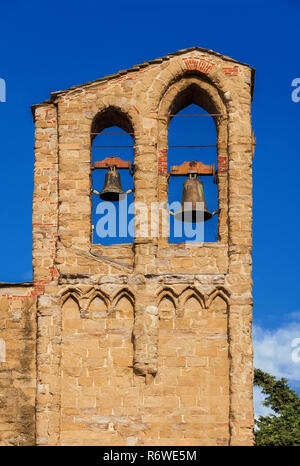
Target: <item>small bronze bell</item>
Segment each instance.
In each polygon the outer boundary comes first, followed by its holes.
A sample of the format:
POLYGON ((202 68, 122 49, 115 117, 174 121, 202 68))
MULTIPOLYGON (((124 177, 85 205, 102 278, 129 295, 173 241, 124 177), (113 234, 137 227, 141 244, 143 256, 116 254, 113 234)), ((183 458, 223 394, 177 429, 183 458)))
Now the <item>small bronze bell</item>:
POLYGON ((204 196, 203 183, 199 180, 195 174, 189 174, 189 178, 184 182, 183 187, 183 192, 181 202, 181 207, 179 211, 175 214, 175 218, 180 221, 195 222, 199 221, 199 214, 197 217, 197 212, 202 212, 197 209, 197 202, 203 203, 203 220, 205 221, 210 219, 212 215, 208 210, 206 205, 204 196), (188 202, 191 204, 188 207, 183 204, 188 202))
POLYGON ((104 186, 100 194, 100 198, 105 201, 119 201, 119 195, 124 194, 124 192, 121 186, 121 182, 120 175, 115 166, 111 166, 108 170, 105 176, 105 179, 104 186))

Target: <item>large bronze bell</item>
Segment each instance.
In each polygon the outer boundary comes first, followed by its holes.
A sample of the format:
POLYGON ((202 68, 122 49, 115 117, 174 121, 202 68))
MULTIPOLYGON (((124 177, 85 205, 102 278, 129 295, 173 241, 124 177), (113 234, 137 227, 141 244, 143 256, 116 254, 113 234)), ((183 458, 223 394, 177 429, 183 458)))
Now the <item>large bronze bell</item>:
POLYGON ((188 179, 184 182, 183 187, 183 192, 181 202, 181 207, 179 211, 175 214, 175 218, 180 221, 195 222, 199 221, 199 214, 197 217, 197 202, 203 203, 203 220, 205 221, 210 219, 212 215, 208 210, 205 202, 203 184, 196 176, 198 175, 190 174, 188 179), (185 207, 183 203, 187 203, 188 201, 190 205, 185 207))
POLYGON ((120 175, 115 166, 109 168, 105 176, 105 179, 104 186, 100 194, 100 198, 103 200, 108 201, 118 201, 119 199, 119 195, 124 194, 124 192, 121 186, 121 182, 120 175))

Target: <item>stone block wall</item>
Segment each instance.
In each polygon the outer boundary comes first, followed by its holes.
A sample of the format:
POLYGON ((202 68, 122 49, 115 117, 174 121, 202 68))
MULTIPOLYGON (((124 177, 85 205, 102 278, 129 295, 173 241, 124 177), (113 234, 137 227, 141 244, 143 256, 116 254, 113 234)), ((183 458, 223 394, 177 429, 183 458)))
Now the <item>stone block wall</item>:
POLYGON ((13 370, 13 359, 6 373, 12 376, 17 390, 26 391, 26 409, 35 406, 31 434, 22 435, 26 421, 21 416, 10 431, 5 418, 3 443, 32 443, 43 445, 253 445, 252 360, 252 342, 251 338, 252 306, 251 254, 252 242, 252 173, 253 139, 251 127, 251 104, 254 69, 209 50, 194 48, 181 51, 99 80, 52 94, 49 100, 33 107, 36 129, 33 231, 34 303, 23 305, 19 344, 36 362, 36 371, 26 362, 26 377, 37 385, 29 395, 13 370), (158 234, 140 233, 145 226, 136 218, 136 235, 133 244, 108 246, 92 244, 91 217, 91 150, 93 134, 115 125, 134 135, 134 199, 150 207, 152 203, 165 203, 168 198, 168 126, 172 115, 191 103, 197 104, 213 115, 217 131, 217 174, 219 217, 217 243, 194 243, 172 244, 158 234), (29 334, 36 343, 36 353, 27 346, 28 319, 33 319, 29 334), (35 333, 33 314, 37 316, 37 328, 35 333))

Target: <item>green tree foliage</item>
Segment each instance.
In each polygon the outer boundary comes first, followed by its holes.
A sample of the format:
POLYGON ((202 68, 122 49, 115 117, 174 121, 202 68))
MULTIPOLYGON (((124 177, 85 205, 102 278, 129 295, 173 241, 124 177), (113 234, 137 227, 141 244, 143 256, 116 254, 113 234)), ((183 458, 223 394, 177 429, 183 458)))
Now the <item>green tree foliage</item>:
POLYGON ((261 387, 262 391, 266 396, 264 406, 270 407, 275 413, 268 416, 260 416, 256 423, 257 430, 255 431, 256 445, 261 446, 300 446, 300 398, 297 393, 287 385, 287 379, 276 380, 276 378, 258 369, 255 369, 254 376, 254 385, 261 387))

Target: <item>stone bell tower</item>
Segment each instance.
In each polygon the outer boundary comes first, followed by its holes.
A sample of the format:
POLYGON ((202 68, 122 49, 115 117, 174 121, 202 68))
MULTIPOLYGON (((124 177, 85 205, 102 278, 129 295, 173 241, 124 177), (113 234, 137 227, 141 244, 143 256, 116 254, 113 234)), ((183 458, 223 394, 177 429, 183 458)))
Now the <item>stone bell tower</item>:
POLYGON ((33 214, 33 254, 34 282, 32 286, 37 316, 37 373, 31 367, 31 378, 36 381, 35 401, 35 440, 38 445, 253 445, 252 360, 252 342, 251 338, 252 306, 251 252, 252 246, 252 179, 253 135, 251 127, 251 104, 255 71, 247 65, 209 50, 194 47, 176 52, 104 78, 52 94, 50 99, 32 108, 36 129, 33 214), (159 235, 138 236, 140 225, 136 223, 136 236, 133 243, 108 246, 92 243, 91 218, 91 134, 116 125, 134 136, 134 200, 149 206, 154 202, 168 202, 168 130, 170 117, 191 103, 199 105, 213 116, 217 132, 216 178, 218 193, 218 240, 214 243, 187 243, 171 244, 159 235))

